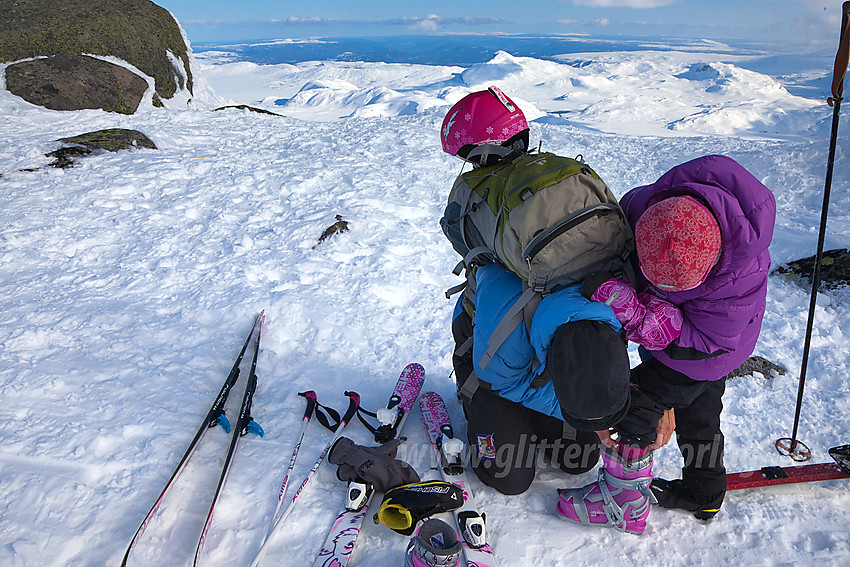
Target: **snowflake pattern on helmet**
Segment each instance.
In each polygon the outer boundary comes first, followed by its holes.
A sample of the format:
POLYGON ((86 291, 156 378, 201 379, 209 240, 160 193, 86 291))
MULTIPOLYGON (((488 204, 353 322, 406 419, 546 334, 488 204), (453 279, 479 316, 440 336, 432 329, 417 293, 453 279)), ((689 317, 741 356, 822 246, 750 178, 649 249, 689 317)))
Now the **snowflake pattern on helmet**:
POLYGON ((499 89, 492 87, 490 89, 469 94, 454 105, 447 113, 442 125, 441 138, 443 151, 455 156, 461 148, 467 145, 501 144, 529 127, 522 111, 499 89))

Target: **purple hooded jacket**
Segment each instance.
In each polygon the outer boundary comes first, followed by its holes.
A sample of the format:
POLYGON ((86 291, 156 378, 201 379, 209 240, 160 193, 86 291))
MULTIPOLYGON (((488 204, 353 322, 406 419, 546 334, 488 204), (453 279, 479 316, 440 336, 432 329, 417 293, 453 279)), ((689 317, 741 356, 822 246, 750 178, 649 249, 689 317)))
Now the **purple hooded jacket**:
POLYGON ((658 289, 650 284, 639 274, 638 289, 649 288, 652 292, 678 306, 683 313, 684 321, 680 336, 664 350, 651 352, 658 361, 696 380, 718 380, 738 367, 752 354, 760 331, 766 304, 766 291, 770 261, 768 249, 773 233, 776 209, 774 196, 765 186, 739 164, 728 157, 713 155, 699 158, 674 167, 653 184, 636 188, 628 192, 620 201, 632 228, 647 208, 666 198, 682 195, 694 196, 710 208, 718 222, 722 238, 720 258, 703 283, 691 290, 674 292, 658 289))

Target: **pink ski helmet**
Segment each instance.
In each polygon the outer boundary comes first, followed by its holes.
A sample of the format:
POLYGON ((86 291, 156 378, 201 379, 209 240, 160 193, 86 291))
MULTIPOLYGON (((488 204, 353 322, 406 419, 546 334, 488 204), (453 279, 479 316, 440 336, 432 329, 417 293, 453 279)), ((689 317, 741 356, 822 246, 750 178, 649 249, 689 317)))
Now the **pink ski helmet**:
POLYGON ((442 123, 441 134, 442 149, 455 157, 460 153, 465 156, 461 149, 465 146, 478 146, 487 144, 500 145, 529 128, 526 119, 520 109, 498 87, 490 87, 489 89, 472 93, 464 97, 449 110, 442 123))

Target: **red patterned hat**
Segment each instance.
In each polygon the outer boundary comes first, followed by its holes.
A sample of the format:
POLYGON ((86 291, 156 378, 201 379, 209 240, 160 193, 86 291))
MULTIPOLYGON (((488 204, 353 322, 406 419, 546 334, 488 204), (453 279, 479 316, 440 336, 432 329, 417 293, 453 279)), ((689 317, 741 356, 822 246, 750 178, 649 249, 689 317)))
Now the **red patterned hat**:
POLYGON ((651 206, 638 219, 635 234, 638 257, 642 272, 651 283, 663 290, 678 291, 693 289, 702 283, 718 259, 721 247, 721 234, 717 223, 710 210, 690 196, 680 196, 666 199, 651 206))

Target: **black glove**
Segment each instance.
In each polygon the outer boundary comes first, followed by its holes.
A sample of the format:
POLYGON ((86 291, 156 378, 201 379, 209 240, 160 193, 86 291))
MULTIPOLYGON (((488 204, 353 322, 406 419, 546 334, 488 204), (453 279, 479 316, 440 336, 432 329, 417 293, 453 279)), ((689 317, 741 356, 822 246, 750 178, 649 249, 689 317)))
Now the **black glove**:
POLYGON ((582 283, 581 294, 589 300, 592 295, 599 287, 602 283, 616 276, 610 272, 595 272, 585 278, 582 283))
POLYGON ((662 416, 667 408, 658 403, 638 388, 633 386, 630 391, 631 395, 630 406, 625 416, 615 427, 620 437, 620 441, 626 444, 641 447, 645 447, 651 444, 656 440, 658 421, 662 416))
POLYGON ((328 457, 329 463, 338 465, 337 476, 340 480, 347 481, 358 479, 371 483, 377 492, 386 492, 389 488, 420 481, 419 477, 415 470, 407 463, 395 458, 397 449, 400 444, 400 440, 394 440, 377 447, 367 447, 358 445, 346 437, 342 437, 332 447, 328 457))

